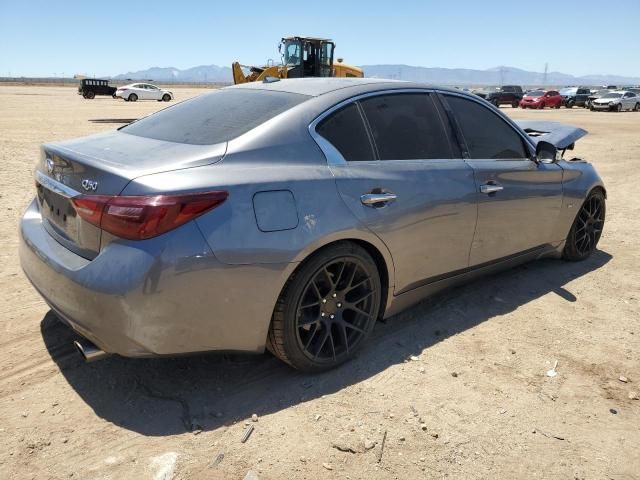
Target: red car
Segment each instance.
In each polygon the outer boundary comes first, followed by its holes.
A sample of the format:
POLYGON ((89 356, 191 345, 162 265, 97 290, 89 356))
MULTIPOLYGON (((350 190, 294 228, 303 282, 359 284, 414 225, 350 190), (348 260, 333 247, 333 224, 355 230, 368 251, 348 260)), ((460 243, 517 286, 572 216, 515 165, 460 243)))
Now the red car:
POLYGON ((553 107, 559 109, 562 102, 562 98, 558 91, 551 90, 547 91, 539 90, 535 90, 525 94, 519 104, 521 108, 531 108, 542 109, 546 107, 553 107))

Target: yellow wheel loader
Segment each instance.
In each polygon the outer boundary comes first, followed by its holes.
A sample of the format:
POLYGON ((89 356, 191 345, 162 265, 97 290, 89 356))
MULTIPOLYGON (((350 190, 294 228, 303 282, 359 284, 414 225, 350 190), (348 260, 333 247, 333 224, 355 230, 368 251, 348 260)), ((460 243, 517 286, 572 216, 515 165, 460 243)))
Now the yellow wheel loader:
POLYGON ((291 78, 318 77, 363 77, 363 69, 343 63, 340 57, 334 65, 333 59, 335 43, 329 39, 295 36, 282 38, 279 48, 282 58, 282 64, 278 65, 273 64, 260 67, 241 65, 238 61, 232 64, 234 83, 238 84, 256 81, 261 81, 269 77, 282 79, 291 78), (245 74, 243 68, 248 69, 249 73, 245 74))

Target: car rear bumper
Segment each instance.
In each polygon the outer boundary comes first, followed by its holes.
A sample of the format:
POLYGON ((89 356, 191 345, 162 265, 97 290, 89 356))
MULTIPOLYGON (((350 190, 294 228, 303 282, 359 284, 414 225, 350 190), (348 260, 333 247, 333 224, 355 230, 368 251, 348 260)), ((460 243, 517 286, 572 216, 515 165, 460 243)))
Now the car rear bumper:
POLYGON ((62 246, 44 229, 36 201, 27 210, 20 224, 20 261, 25 274, 45 300, 64 322, 106 352, 133 357, 181 354, 204 351, 239 351, 259 353, 263 351, 272 310, 293 264, 244 265, 232 266, 219 262, 209 248, 195 223, 190 222, 164 235, 144 241, 111 241, 93 261, 81 257, 62 246))
POLYGON ((611 110, 616 107, 615 106, 614 104, 613 106, 606 104, 602 104, 592 103, 591 106, 594 110, 603 110, 608 111, 606 110, 611 110))

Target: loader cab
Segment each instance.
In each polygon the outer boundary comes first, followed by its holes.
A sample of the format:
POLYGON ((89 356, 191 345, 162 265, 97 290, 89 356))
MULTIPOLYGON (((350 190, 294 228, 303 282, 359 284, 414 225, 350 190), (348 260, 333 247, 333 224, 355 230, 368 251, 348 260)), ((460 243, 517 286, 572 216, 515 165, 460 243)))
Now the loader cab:
POLYGON ((287 69, 287 78, 320 77, 329 77, 333 76, 333 54, 335 46, 334 42, 328 39, 324 39, 307 37, 297 37, 283 37, 279 48, 283 58, 283 64, 287 69))

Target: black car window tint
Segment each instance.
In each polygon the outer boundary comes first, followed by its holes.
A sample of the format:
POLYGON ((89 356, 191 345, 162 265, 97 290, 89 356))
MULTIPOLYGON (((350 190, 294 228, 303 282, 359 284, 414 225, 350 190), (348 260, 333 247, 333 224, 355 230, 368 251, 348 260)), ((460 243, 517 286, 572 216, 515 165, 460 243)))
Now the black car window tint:
POLYGON ((464 98, 448 95, 446 99, 456 118, 468 148, 470 157, 474 159, 524 159, 528 158, 521 136, 504 120, 488 108, 478 103, 464 98))
POLYGON ((317 126, 316 131, 319 134, 333 145, 347 161, 366 161, 375 159, 370 141, 363 121, 357 106, 354 102, 333 113, 325 119, 317 126))
POLYGON ((371 130, 372 136, 378 151, 380 160, 444 159, 452 158, 450 144, 439 114, 431 98, 426 94, 407 94, 376 96, 362 100, 361 104, 371 130))

